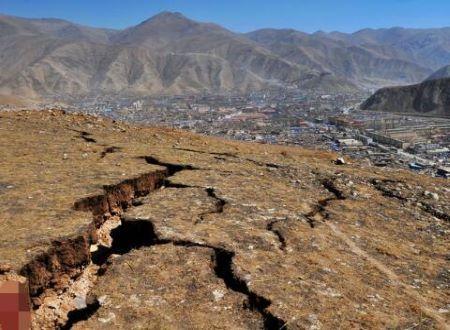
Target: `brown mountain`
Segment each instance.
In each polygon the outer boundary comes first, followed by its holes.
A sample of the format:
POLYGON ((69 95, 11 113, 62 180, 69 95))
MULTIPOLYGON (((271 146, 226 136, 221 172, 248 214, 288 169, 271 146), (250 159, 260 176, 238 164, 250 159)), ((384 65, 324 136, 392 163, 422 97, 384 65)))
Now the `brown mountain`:
POLYGON ((352 34, 332 33, 327 36, 367 47, 374 47, 378 49, 381 47, 388 50, 391 55, 419 64, 424 67, 430 68, 434 71, 450 63, 450 27, 430 29, 409 29, 397 27, 386 29, 364 29, 352 34))
MULTIPOLYGON (((115 31, 82 27, 68 22, 56 20, 29 20, 2 16, 0 20, 0 55, 3 60, 0 64, 0 94, 42 95, 67 95, 76 96, 94 93, 133 95, 191 93, 202 91, 240 91, 255 90, 270 86, 320 86, 324 76, 319 72, 286 60, 242 36, 233 33, 216 25, 192 21, 177 13, 162 13, 134 27, 121 31, 115 31)), ((325 87, 342 88, 355 88, 351 84, 328 76, 325 87)))
POLYGON ((450 62, 450 29, 418 30, 405 29, 363 30, 353 34, 333 33, 320 33, 308 34, 292 30, 261 30, 244 35, 237 34, 211 23, 200 23, 189 19, 178 13, 163 12, 131 28, 120 31, 87 27, 56 19, 26 19, 0 15, 0 95, 43 96, 81 96, 89 94, 136 95, 239 91, 244 92, 274 86, 290 86, 305 89, 316 89, 328 92, 354 90, 359 87, 376 88, 382 86, 415 83, 423 80, 438 68, 450 62))
POLYGON ((366 45, 362 43, 352 42, 348 34, 339 34, 340 38, 324 33, 308 34, 294 30, 285 30, 265 29, 246 34, 249 38, 263 45, 278 55, 290 61, 323 71, 329 72, 339 77, 351 80, 358 85, 366 87, 374 87, 404 84, 421 81, 433 71, 425 66, 419 61, 414 61, 398 54, 390 47, 380 44, 366 45))
POLYGON ((378 91, 365 102, 361 107, 364 110, 377 110, 393 112, 409 112, 438 115, 450 117, 450 78, 431 80, 415 85, 400 87, 385 88, 378 91))

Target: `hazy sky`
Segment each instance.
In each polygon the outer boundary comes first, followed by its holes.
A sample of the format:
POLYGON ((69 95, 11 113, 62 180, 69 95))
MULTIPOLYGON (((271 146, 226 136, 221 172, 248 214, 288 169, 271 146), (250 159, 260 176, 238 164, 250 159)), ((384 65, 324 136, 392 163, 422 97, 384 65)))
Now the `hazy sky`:
POLYGON ((450 0, 219 0, 79 0, 0 0, 0 13, 26 17, 51 17, 62 18, 82 24, 101 27, 122 28, 136 24, 162 11, 178 11, 195 20, 214 22, 235 31, 244 32, 266 27, 283 28, 293 28, 308 32, 313 32, 318 30, 351 32, 367 27, 373 28, 399 26, 408 27, 437 27, 450 26, 450 0))

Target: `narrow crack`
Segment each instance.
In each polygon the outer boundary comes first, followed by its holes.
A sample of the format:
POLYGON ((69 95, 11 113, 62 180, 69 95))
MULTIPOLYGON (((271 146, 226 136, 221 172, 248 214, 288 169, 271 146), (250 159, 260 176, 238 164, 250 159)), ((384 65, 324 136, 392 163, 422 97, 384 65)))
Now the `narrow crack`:
MULTIPOLYGON (((387 185, 392 184, 404 183, 402 181, 390 180, 386 180, 372 179, 370 182, 377 190, 381 192, 383 196, 396 199, 404 203, 410 203, 410 199, 409 201, 408 198, 401 196, 399 192, 389 188, 387 185)), ((450 214, 448 214, 443 211, 437 209, 432 205, 422 200, 420 207, 421 210, 441 220, 446 221, 450 221, 450 214)))
POLYGON ((269 163, 263 162, 248 158, 242 158, 245 160, 254 164, 258 166, 272 168, 278 169, 282 167, 288 167, 283 165, 273 163, 269 163))
POLYGON ((161 166, 166 168, 168 173, 168 176, 172 176, 178 172, 185 170, 198 170, 200 169, 191 165, 187 165, 175 164, 164 162, 159 161, 158 159, 152 156, 146 156, 142 158, 144 158, 148 164, 153 165, 161 166))
POLYGON ((168 179, 167 179, 165 180, 164 181, 164 186, 167 188, 187 189, 190 188, 203 188, 199 186, 188 185, 180 183, 175 183, 168 179))
MULTIPOLYGON (((330 202, 338 200, 345 200, 346 198, 345 194, 335 185, 334 181, 330 178, 323 178, 319 180, 322 186, 329 192, 334 196, 319 200, 314 206, 312 211, 304 215, 307 221, 311 228, 316 228, 317 222, 315 218, 317 214, 320 214, 323 219, 329 219, 329 214, 326 209, 330 202)), ((313 173, 317 176, 321 174, 318 173, 313 173)))
POLYGON ((446 213, 443 211, 438 210, 434 207, 431 205, 427 203, 422 203, 421 209, 424 211, 437 218, 444 221, 450 222, 450 214, 446 213))
POLYGON ((388 188, 384 185, 388 184, 401 183, 401 181, 389 180, 383 180, 381 181, 376 179, 372 179, 374 180, 371 180, 371 184, 379 191, 383 194, 383 196, 397 199, 403 202, 407 202, 407 199, 391 189, 388 188))
POLYGON ((344 194, 334 183, 334 181, 328 178, 321 180, 321 183, 323 187, 335 196, 334 198, 326 200, 323 201, 322 204, 325 203, 325 207, 330 200, 345 200, 346 198, 344 194))
POLYGON ((111 147, 106 147, 101 153, 100 157, 101 159, 105 158, 107 154, 109 154, 117 152, 121 150, 121 148, 119 147, 113 146, 109 146, 111 147))
POLYGON ((175 147, 173 149, 190 152, 196 153, 207 154, 217 156, 221 156, 233 158, 240 158, 235 154, 225 152, 224 153, 218 152, 207 152, 199 150, 185 148, 181 148, 175 147))
POLYGON ((279 248, 281 251, 285 251, 286 247, 286 240, 280 230, 274 228, 274 227, 278 222, 279 224, 279 220, 275 220, 271 221, 267 224, 266 229, 271 232, 278 238, 279 244, 279 248))
POLYGON ((81 131, 74 129, 71 130, 80 134, 80 138, 82 138, 85 142, 92 143, 97 143, 97 140, 93 138, 91 138, 92 134, 85 131, 81 131))
POLYGON ((214 210, 201 213, 198 217, 194 224, 196 225, 204 221, 206 216, 212 214, 218 214, 223 213, 225 205, 228 203, 225 199, 218 197, 215 191, 215 188, 211 187, 207 187, 209 188, 205 188, 205 190, 208 196, 209 197, 215 200, 214 205, 214 210))
POLYGON ((217 152, 207 152, 199 150, 190 149, 184 148, 179 148, 175 147, 174 149, 178 150, 191 152, 196 153, 207 154, 215 156, 219 156, 219 157, 215 157, 215 159, 220 160, 227 160, 221 157, 226 157, 243 160, 250 162, 256 165, 266 167, 279 169, 278 168, 284 167, 288 167, 283 165, 272 163, 267 163, 259 161, 249 158, 242 158, 236 155, 236 154, 224 152, 225 153, 217 152))

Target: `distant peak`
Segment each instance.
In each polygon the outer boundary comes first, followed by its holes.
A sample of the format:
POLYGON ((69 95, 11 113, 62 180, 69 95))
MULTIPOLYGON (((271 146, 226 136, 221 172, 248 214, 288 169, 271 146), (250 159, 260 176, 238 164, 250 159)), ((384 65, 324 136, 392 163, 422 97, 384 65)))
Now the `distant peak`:
POLYGON ((177 12, 164 11, 155 15, 144 21, 139 24, 140 26, 149 24, 150 23, 162 24, 167 23, 180 22, 190 22, 191 20, 186 17, 181 13, 177 12))
POLYGON ((177 12, 164 11, 158 14, 157 14, 150 18, 150 20, 169 19, 186 19, 187 21, 187 17, 185 17, 182 13, 178 12, 177 12))

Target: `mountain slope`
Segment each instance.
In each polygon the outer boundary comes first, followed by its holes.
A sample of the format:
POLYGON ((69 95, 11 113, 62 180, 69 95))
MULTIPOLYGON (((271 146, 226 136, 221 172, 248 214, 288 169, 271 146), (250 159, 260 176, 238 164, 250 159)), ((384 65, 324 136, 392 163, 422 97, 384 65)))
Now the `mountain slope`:
POLYGON ((397 27, 386 29, 364 29, 351 34, 333 33, 328 34, 329 37, 350 42, 356 45, 361 45, 365 47, 378 47, 382 46, 390 50, 391 54, 408 61, 420 64, 435 71, 441 67, 450 63, 450 27, 435 29, 409 29, 397 27))
POLYGON ((12 94, 31 97, 49 96, 54 97, 81 97, 89 94, 128 95, 177 94, 207 92, 245 92, 272 87, 290 87, 327 92, 354 91, 361 87, 374 89, 381 86, 410 84, 422 81, 434 71, 437 64, 450 62, 449 29, 417 30, 405 29, 363 30, 353 34, 317 32, 312 35, 292 30, 261 30, 244 35, 234 33, 215 24, 195 22, 178 13, 163 12, 133 27, 120 31, 87 27, 56 19, 27 19, 0 15, 0 94, 12 94))
MULTIPOLYGON (((114 36, 112 40, 117 44, 138 47, 145 47, 157 53, 167 53, 174 57, 193 57, 211 61, 222 62, 219 72, 215 72, 214 67, 204 66, 203 68, 212 71, 212 76, 220 77, 223 81, 219 80, 209 80, 211 85, 215 87, 225 86, 227 90, 234 88, 238 90, 258 89, 270 85, 286 85, 304 86, 314 81, 321 81, 322 74, 312 68, 288 61, 244 37, 211 23, 199 23, 191 20, 178 13, 164 12, 134 27, 125 30, 114 36)), ((355 88, 350 83, 342 79, 330 77, 330 81, 335 79, 336 83, 335 89, 343 88, 355 88)), ((320 88, 320 82, 317 87, 320 88)))
MULTIPOLYGON (((286 60, 245 38, 213 24, 199 23, 188 19, 178 13, 162 13, 134 27, 121 31, 115 31, 86 28, 60 20, 28 20, 1 16, 0 45, 0 56, 5 59, 1 64, 0 93, 32 96, 43 95, 49 96, 68 95, 76 97, 93 93, 131 95, 196 93, 203 91, 215 92, 256 90, 270 86, 314 86, 320 89, 323 76, 319 72, 286 60)), ((324 89, 340 90, 356 88, 344 80, 328 77, 324 89)))
POLYGON ((108 43, 111 37, 119 31, 109 29, 105 29, 88 27, 72 23, 68 21, 57 19, 29 19, 4 15, 0 15, 0 38, 7 36, 27 35, 30 36, 44 35, 48 37, 67 39, 81 41, 79 40, 101 43, 108 43))
POLYGON ((450 65, 446 65, 448 66, 443 67, 429 76, 426 80, 433 80, 446 78, 450 78, 450 65))
POLYGON ((445 79, 431 80, 415 85, 400 87, 385 88, 378 91, 365 102, 361 107, 364 110, 378 110, 392 112, 410 112, 424 114, 430 114, 450 117, 450 77, 445 79))
POLYGON ((343 38, 339 40, 334 39, 323 33, 307 34, 293 30, 285 30, 265 29, 249 33, 245 36, 263 45, 280 56, 294 62, 323 71, 329 72, 352 81, 361 86, 370 87, 385 85, 394 85, 410 83, 420 81, 432 71, 420 65, 389 54, 387 50, 380 47, 367 47, 349 42, 343 38))

